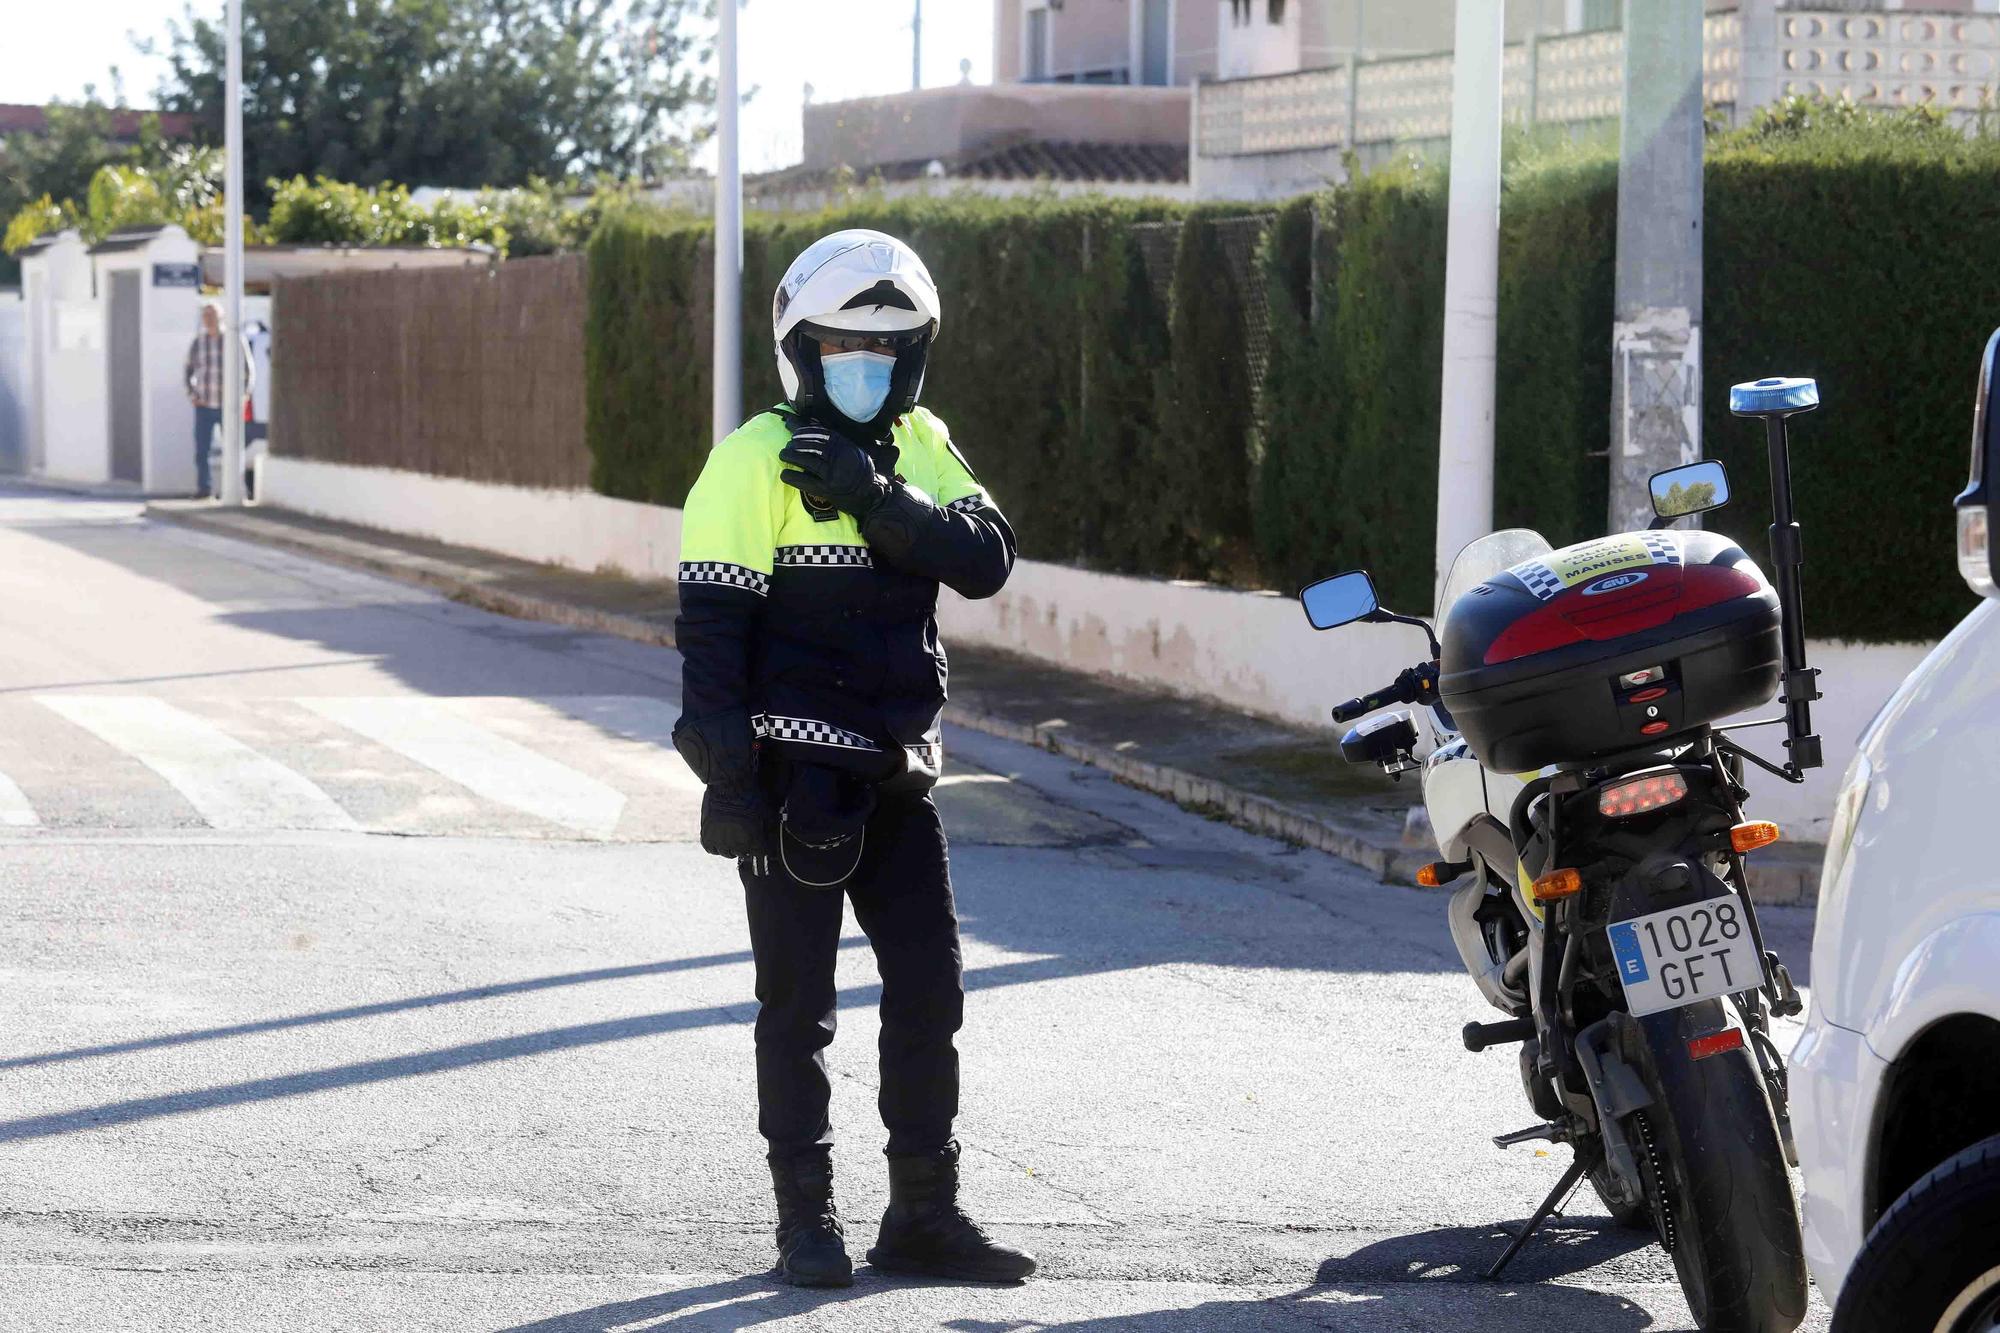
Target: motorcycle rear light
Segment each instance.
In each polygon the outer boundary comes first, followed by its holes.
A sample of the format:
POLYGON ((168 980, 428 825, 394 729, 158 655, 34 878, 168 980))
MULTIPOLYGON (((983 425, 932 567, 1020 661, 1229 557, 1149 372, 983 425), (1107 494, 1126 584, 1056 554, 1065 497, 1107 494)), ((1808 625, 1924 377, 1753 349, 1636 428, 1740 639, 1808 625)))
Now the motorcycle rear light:
POLYGON ((1780 841, 1781 832, 1777 824, 1767 821, 1752 821, 1739 824, 1732 828, 1730 838, 1732 847, 1739 855, 1780 841))
POLYGON ((1576 869, 1558 869, 1539 877, 1534 882, 1533 896, 1537 902, 1546 902, 1575 895, 1582 889, 1581 875, 1576 869))
POLYGON ((1620 675, 1617 679, 1620 686, 1628 689, 1656 683, 1664 679, 1665 673, 1664 667, 1655 666, 1620 675))
POLYGON ((1687 1047, 1690 1059, 1701 1060, 1716 1055, 1739 1049, 1744 1046, 1744 1036, 1740 1029, 1730 1028, 1716 1033, 1687 1040, 1687 1047))
POLYGON ((1621 818, 1657 810, 1677 803, 1686 797, 1688 789, 1685 779, 1678 771, 1648 775, 1627 780, 1602 789, 1599 794, 1599 810, 1602 815, 1613 818, 1621 818))

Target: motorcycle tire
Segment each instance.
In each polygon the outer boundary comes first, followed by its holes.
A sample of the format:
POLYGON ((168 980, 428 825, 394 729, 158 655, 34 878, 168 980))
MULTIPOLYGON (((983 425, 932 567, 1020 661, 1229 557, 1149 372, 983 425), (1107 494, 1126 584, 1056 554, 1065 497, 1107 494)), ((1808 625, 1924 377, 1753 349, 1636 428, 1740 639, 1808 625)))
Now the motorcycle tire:
POLYGON ((1920 1179, 1887 1210, 1871 1231, 1842 1284, 1832 1324, 1834 1333, 1961 1333, 1992 1328, 2000 1316, 2000 1135, 1964 1150, 1920 1179))
POLYGON ((1805 1317, 1808 1297, 1800 1218, 1766 1088, 1751 1052, 1745 1047, 1693 1060, 1686 1047, 1690 1037, 1719 1029, 1724 1015, 1718 1002, 1711 1001, 1638 1019, 1647 1038, 1645 1080, 1654 1104, 1631 1116, 1648 1186, 1649 1204, 1662 1245, 1669 1250, 1691 1313, 1704 1333, 1791 1333, 1805 1317))

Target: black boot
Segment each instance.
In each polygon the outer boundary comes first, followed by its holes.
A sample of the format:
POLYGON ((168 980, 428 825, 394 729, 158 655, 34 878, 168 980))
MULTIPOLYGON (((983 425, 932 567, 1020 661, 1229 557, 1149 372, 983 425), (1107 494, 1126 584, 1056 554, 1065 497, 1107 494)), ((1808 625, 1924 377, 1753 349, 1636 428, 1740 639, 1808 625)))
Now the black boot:
POLYGON ((875 1246, 867 1254, 868 1262, 880 1269, 972 1281, 1002 1283, 1019 1282, 1036 1272, 1037 1260, 1023 1251, 995 1242, 960 1210, 957 1200, 959 1177, 959 1146, 955 1141, 939 1152, 917 1156, 893 1156, 888 1159, 891 1196, 875 1246))
POLYGON ((776 1274, 783 1282, 802 1287, 842 1287, 852 1285, 852 1266, 844 1245, 843 1230, 833 1199, 830 1154, 825 1148, 790 1154, 771 1153, 768 1157, 778 1209, 777 1243, 779 1254, 776 1274))

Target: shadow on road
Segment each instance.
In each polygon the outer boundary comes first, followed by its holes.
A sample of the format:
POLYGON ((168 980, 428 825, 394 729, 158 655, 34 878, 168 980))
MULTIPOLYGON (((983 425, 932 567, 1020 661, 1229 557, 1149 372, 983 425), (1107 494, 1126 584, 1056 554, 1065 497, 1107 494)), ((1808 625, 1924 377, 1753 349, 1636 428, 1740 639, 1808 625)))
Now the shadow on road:
POLYGON ((767 1276, 747 1276, 620 1302, 614 1302, 504 1329, 497 1333, 608 1333, 617 1329, 665 1327, 690 1330, 738 1330, 805 1313, 823 1306, 857 1299, 869 1294, 865 1288, 805 1289, 786 1286, 767 1276))
MULTIPOLYGON (((1315 1278, 1321 1284, 1344 1287, 1408 1283, 1485 1283, 1484 1272, 1498 1258, 1523 1223, 1517 1221, 1504 1226, 1497 1224, 1445 1227, 1375 1242, 1349 1255, 1326 1259, 1315 1278)), ((1652 1233, 1619 1227, 1608 1218, 1571 1217, 1547 1222, 1512 1262, 1496 1290, 1517 1284, 1547 1282, 1585 1272, 1652 1245, 1652 1233)))

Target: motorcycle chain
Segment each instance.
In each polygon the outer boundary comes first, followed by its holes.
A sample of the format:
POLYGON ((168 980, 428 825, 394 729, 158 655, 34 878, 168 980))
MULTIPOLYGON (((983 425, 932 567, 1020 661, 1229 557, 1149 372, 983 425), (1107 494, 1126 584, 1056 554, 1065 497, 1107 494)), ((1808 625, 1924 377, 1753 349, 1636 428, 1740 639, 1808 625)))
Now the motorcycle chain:
POLYGON ((1676 1248, 1677 1238, 1673 1201, 1668 1192, 1665 1173, 1662 1168, 1652 1127, 1644 1111, 1635 1111, 1630 1120, 1636 1129, 1643 1149, 1642 1173, 1645 1190, 1652 1207, 1662 1247, 1671 1256, 1676 1248))

